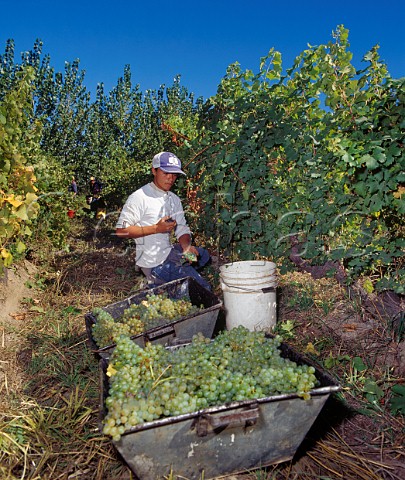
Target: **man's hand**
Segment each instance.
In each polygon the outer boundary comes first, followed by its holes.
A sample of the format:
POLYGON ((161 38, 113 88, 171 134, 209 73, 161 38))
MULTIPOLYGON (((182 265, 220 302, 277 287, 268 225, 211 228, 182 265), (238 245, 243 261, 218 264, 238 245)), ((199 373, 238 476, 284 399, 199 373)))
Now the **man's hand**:
POLYGON ((177 222, 169 216, 164 216, 166 217, 161 218, 155 226, 156 226, 156 233, 169 233, 173 231, 177 225, 177 222))
POLYGON ((189 245, 188 247, 183 250, 183 255, 185 259, 191 263, 196 262, 198 257, 198 252, 197 248, 192 245, 189 245))

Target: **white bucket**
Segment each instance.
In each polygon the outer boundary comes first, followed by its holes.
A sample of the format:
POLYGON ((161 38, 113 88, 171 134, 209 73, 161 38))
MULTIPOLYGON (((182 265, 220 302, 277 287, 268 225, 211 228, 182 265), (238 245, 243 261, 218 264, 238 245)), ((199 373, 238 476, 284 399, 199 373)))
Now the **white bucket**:
POLYGON ((242 325, 252 331, 259 330, 263 330, 268 331, 272 330, 276 323, 276 289, 277 285, 276 264, 272 262, 258 260, 260 261, 243 261, 226 264, 220 267, 220 274, 221 286, 224 298, 224 305, 226 313, 226 326, 228 330, 238 326, 242 325))

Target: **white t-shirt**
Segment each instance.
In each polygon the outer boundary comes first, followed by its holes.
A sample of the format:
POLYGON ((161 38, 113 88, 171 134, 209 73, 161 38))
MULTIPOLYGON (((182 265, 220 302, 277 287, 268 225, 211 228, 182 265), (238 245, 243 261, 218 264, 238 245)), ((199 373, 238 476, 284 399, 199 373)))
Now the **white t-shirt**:
MULTIPOLYGON (((186 223, 183 209, 180 198, 172 192, 166 192, 160 189, 152 182, 131 194, 124 205, 115 228, 126 228, 133 225, 142 226, 148 226, 156 224, 163 216, 171 216, 177 223, 175 234, 178 240, 183 234, 192 234, 186 223)), ((135 239, 136 245, 136 264, 141 267, 148 268, 152 268, 164 262, 172 249, 169 233, 159 233, 135 239)))

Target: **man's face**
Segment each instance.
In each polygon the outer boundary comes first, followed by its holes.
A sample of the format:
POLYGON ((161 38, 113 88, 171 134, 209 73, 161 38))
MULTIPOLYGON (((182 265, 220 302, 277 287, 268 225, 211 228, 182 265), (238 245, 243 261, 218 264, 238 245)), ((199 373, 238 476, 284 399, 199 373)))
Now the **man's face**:
POLYGON ((178 177, 178 174, 168 173, 165 172, 159 168, 152 168, 152 172, 154 176, 154 182, 157 187, 164 191, 168 191, 171 189, 175 182, 178 177))

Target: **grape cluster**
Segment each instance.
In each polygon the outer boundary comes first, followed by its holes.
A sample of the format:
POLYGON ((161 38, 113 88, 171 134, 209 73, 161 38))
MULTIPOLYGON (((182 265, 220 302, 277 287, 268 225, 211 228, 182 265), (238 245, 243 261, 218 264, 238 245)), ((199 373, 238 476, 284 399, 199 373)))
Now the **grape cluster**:
POLYGON ((110 383, 109 394, 106 400, 107 414, 104 420, 103 433, 112 436, 113 440, 118 440, 123 433, 131 427, 163 417, 175 416, 196 411, 211 406, 220 405, 227 402, 261 398, 280 393, 295 393, 305 398, 309 398, 309 391, 316 385, 315 368, 307 365, 298 365, 291 360, 280 356, 280 338, 267 338, 263 332, 252 332, 241 326, 230 330, 222 332, 212 340, 206 338, 201 334, 196 335, 190 344, 173 349, 165 348, 161 345, 148 343, 143 349, 123 335, 117 341, 117 345, 111 357, 107 371, 110 383))
POLYGON ((101 348, 114 343, 114 339, 122 335, 130 335, 131 333, 130 325, 123 323, 119 322, 115 322, 114 318, 107 312, 100 308, 95 308, 92 312, 97 319, 97 323, 93 324, 92 329, 92 334, 93 338, 97 344, 101 348))
POLYGON ((140 334, 152 328, 160 326, 167 323, 175 321, 187 315, 197 312, 202 307, 194 306, 188 298, 172 299, 165 294, 151 294, 146 296, 147 298, 138 304, 133 304, 128 307, 119 318, 115 319, 107 312, 101 308, 95 308, 92 312, 98 321, 92 325, 92 336, 99 348, 114 344, 120 335, 127 335, 131 336, 140 334))
POLYGON ((183 255, 184 259, 192 263, 197 261, 197 257, 194 253, 188 252, 184 252, 183 255))

